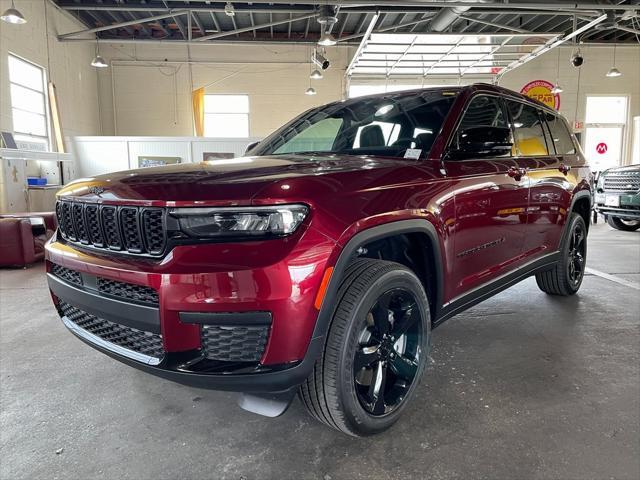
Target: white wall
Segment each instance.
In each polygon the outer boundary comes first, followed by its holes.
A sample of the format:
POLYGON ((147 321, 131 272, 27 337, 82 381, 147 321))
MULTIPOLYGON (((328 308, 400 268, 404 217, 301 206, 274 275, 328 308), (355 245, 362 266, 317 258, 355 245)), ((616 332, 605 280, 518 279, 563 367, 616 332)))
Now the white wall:
POLYGON ((185 45, 116 45, 100 49, 107 59, 112 61, 112 69, 99 72, 101 107, 105 132, 118 135, 153 135, 190 136, 194 134, 191 103, 191 90, 206 87, 206 93, 219 94, 249 94, 250 112, 250 137, 263 137, 306 109, 341 98, 344 87, 343 75, 351 48, 330 48, 328 53, 333 65, 325 74, 325 79, 312 82, 318 93, 315 97, 302 94, 309 85, 309 47, 292 45, 280 46, 190 46, 191 67, 186 61, 190 56, 185 45), (113 118, 114 104, 117 115, 113 118))
MULTIPOLYGON (((12 131, 12 125, 7 56, 9 52, 13 53, 47 69, 47 76, 56 86, 64 136, 100 134, 100 120, 98 112, 97 77, 95 69, 90 66, 95 46, 89 43, 59 43, 56 38, 56 34, 79 30, 86 27, 58 9, 46 0, 16 0, 15 4, 27 20, 25 25, 11 25, 0 21, 0 131, 12 131), (45 19, 45 1, 47 14, 45 19)), ((0 0, 0 12, 11 6, 10 0, 0 0)))

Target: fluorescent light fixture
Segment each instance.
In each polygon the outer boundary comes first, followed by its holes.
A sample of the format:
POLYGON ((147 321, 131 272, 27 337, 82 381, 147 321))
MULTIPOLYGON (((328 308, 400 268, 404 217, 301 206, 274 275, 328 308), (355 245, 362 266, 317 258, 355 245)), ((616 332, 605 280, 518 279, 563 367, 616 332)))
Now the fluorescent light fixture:
POLYGON ((100 55, 96 55, 92 61, 91 66, 98 68, 105 68, 109 66, 107 62, 100 55))
POLYGON ((317 69, 316 69, 310 74, 310 78, 316 80, 322 79, 323 78, 323 74, 317 69))
POLYGON ((14 1, 12 0, 11 8, 7 9, 0 17, 1 20, 7 23, 14 24, 23 24, 27 23, 27 22, 23 15, 15 8, 14 1))
POLYGON ((606 77, 612 78, 616 77, 620 77, 622 74, 616 67, 612 67, 606 74, 606 77))
POLYGON ((309 87, 305 92, 306 95, 316 95, 317 92, 316 91, 313 87, 309 87))

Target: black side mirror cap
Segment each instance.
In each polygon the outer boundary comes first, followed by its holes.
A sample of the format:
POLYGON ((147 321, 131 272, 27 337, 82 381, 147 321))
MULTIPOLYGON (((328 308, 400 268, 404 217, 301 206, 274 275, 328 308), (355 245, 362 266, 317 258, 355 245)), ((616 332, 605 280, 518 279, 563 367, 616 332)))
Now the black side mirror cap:
POLYGON ((258 141, 250 143, 247 147, 246 147, 244 156, 247 156, 251 150, 253 150, 260 142, 258 141))

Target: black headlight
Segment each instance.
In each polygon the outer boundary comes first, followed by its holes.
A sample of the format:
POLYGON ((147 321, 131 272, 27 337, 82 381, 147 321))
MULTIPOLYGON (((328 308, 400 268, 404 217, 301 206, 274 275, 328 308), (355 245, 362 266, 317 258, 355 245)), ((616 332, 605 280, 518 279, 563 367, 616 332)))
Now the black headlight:
POLYGON ((308 206, 300 204, 246 207, 176 208, 168 213, 177 220, 180 231, 190 237, 195 238, 211 238, 246 237, 250 238, 261 237, 279 237, 288 235, 294 232, 304 220, 308 213, 308 206))

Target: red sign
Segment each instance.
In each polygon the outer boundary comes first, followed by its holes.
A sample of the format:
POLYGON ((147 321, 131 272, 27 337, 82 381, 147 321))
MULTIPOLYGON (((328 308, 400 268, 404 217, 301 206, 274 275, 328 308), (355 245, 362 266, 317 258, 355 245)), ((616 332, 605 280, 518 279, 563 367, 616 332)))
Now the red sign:
POLYGON ((552 93, 554 86, 552 83, 544 80, 536 80, 531 82, 530 82, 523 87, 520 92, 528 97, 533 98, 541 102, 554 109, 558 110, 560 106, 560 95, 552 93))
POLYGON ((607 152, 608 148, 607 144, 603 142, 597 144, 596 149, 597 153, 601 154, 605 154, 607 152))

